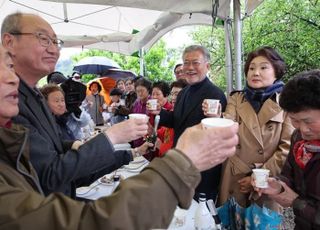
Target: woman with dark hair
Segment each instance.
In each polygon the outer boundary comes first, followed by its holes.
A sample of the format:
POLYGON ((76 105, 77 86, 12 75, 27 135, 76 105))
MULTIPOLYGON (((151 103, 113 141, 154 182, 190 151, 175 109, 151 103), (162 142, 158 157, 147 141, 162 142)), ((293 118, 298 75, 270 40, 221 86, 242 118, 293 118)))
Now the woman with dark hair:
MULTIPOLYGON (((137 95, 137 98, 135 102, 132 107, 131 113, 135 113, 148 114, 147 111, 147 100, 151 98, 150 95, 151 90, 152 86, 152 83, 148 80, 143 77, 140 77, 139 79, 135 81, 135 91, 137 95)), ((143 144, 144 142, 143 138, 139 138, 139 139, 133 141, 132 144, 133 147, 137 147, 143 144)))
POLYGON ((86 99, 88 106, 85 106, 94 122, 97 126, 102 125, 104 124, 103 115, 102 117, 103 108, 105 105, 104 97, 99 94, 102 89, 101 85, 98 82, 94 81, 92 82, 91 82, 89 86, 89 90, 91 91, 91 95, 87 95, 86 98, 86 99))
POLYGON ((293 211, 295 215, 295 229, 302 229, 307 230, 320 229, 320 141, 320 70, 312 70, 305 72, 299 73, 287 83, 283 90, 279 100, 280 105, 288 114, 292 121, 293 125, 296 129, 292 135, 289 155, 279 178, 268 178, 268 188, 262 189, 255 188, 260 194, 268 194, 271 199, 273 199, 284 207, 293 207, 293 211))
POLYGON ((244 89, 240 91, 232 92, 228 100, 227 108, 223 116, 239 123, 239 144, 235 155, 224 162, 219 197, 219 203, 222 204, 227 201, 229 197, 234 197, 241 206, 246 207, 255 202, 260 205, 264 205, 269 208, 278 211, 282 210, 277 203, 273 201, 266 196, 258 197, 256 193, 252 193, 253 189, 250 176, 253 168, 264 168, 270 170, 270 175, 275 176, 279 175, 289 151, 290 137, 293 131, 293 127, 287 114, 279 107, 279 97, 284 85, 281 79, 285 73, 286 69, 285 62, 277 52, 272 47, 262 47, 249 53, 245 65, 246 85, 244 89))

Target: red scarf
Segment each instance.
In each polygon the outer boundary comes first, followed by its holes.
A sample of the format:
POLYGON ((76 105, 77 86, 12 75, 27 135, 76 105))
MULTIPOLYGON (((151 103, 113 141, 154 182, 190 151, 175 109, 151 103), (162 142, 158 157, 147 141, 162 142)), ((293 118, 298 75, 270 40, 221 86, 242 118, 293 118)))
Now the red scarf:
POLYGON ((301 169, 304 169, 306 165, 313 156, 315 153, 320 152, 320 140, 316 140, 308 141, 303 140, 296 142, 294 145, 293 151, 295 159, 296 162, 301 169))

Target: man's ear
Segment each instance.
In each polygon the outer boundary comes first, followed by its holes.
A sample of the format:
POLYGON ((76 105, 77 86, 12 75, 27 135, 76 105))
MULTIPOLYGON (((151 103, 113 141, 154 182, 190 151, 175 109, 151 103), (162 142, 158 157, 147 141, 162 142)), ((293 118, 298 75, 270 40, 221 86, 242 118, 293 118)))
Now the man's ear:
POLYGON ((13 55, 14 55, 14 35, 8 33, 4 33, 2 36, 2 44, 4 47, 5 48, 13 55))

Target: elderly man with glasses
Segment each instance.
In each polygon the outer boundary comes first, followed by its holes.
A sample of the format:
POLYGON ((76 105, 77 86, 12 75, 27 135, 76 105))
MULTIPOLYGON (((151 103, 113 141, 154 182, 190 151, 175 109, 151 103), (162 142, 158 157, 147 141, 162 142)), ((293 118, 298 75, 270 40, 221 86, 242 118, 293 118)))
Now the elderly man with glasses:
POLYGON ((1 29, 1 36, 3 45, 11 54, 14 66, 14 70, 20 79, 19 90, 19 114, 13 120, 17 123, 29 128, 30 148, 31 161, 38 174, 43 191, 47 195, 53 192, 61 192, 75 199, 75 189, 80 186, 87 185, 91 183, 100 177, 128 163, 133 159, 134 151, 118 151, 114 152, 113 144, 121 143, 125 143, 143 136, 147 133, 147 121, 139 120, 141 121, 130 120, 123 122, 98 135, 82 145, 76 152, 75 149, 77 142, 67 142, 62 139, 56 123, 42 95, 37 88, 36 85, 39 80, 53 71, 58 60, 63 43, 56 35, 50 25, 40 17, 32 14, 15 13, 7 16, 4 20, 1 29))

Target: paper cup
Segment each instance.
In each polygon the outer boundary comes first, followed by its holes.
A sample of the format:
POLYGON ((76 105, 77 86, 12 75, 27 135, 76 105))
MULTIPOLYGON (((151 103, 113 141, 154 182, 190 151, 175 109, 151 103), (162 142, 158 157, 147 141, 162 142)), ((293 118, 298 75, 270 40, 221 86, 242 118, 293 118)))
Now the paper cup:
POLYGON ((120 105, 125 106, 125 99, 120 99, 120 104, 119 102, 120 105))
POLYGON ((148 121, 149 117, 145 114, 133 113, 128 115, 129 117, 129 119, 147 119, 148 121))
POLYGON ((218 114, 219 110, 219 105, 220 101, 215 99, 205 99, 205 104, 206 102, 208 106, 208 110, 207 113, 210 114, 218 114))
POLYGON ((268 180, 270 170, 266 169, 253 169, 252 172, 253 170, 253 175, 255 179, 255 184, 257 188, 267 188, 268 186, 267 178, 268 180))
POLYGON ((234 123, 234 121, 230 119, 220 118, 205 118, 201 120, 202 127, 205 129, 216 127, 228 127, 233 125, 234 123))
POLYGON ((157 99, 150 99, 149 98, 148 103, 149 108, 147 109, 152 110, 157 110, 157 99))

